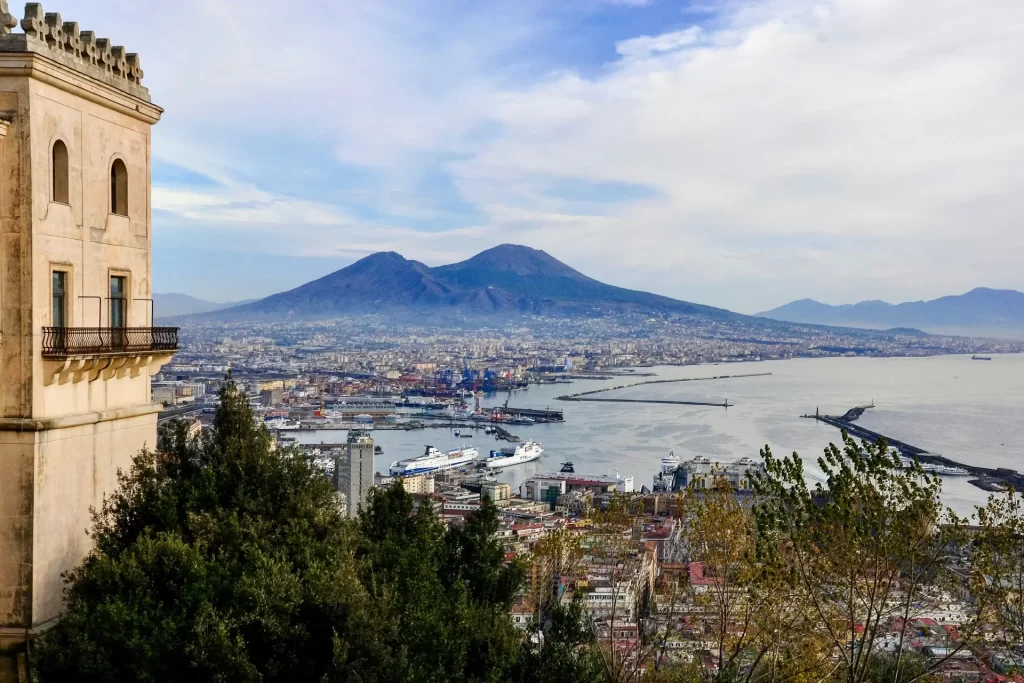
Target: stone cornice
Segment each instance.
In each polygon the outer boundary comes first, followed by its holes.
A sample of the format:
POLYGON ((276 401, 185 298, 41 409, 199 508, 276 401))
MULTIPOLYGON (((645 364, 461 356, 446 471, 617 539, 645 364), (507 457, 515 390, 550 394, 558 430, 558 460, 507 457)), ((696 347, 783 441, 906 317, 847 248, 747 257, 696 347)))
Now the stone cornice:
POLYGON ((132 117, 151 125, 157 123, 163 110, 150 102, 134 96, 57 62, 47 55, 34 52, 4 52, 2 43, 11 38, 25 38, 16 34, 15 36, 0 36, 0 76, 16 76, 29 77, 132 117))
POLYGON ((60 385, 85 381, 109 380, 114 378, 137 377, 146 371, 147 377, 156 374, 162 366, 169 362, 175 352, 158 351, 154 352, 119 354, 87 354, 54 360, 43 358, 43 382, 45 387, 56 383, 60 385))
POLYGON ((163 408, 159 403, 137 406, 49 418, 0 418, 0 431, 31 432, 64 429, 110 421, 127 419, 159 413, 163 408))
POLYGON ((124 46, 114 45, 110 39, 98 37, 94 31, 81 31, 77 22, 63 20, 59 13, 45 13, 41 3, 35 2, 26 3, 23 20, 19 23, 24 33, 20 35, 11 35, 10 29, 18 25, 16 18, 7 11, 7 0, 0 0, 0 11, 3 15, 0 31, 4 39, 0 45, 0 49, 7 50, 46 52, 56 59, 73 68, 144 99, 149 100, 148 91, 142 85, 143 71, 138 53, 128 53, 124 46))

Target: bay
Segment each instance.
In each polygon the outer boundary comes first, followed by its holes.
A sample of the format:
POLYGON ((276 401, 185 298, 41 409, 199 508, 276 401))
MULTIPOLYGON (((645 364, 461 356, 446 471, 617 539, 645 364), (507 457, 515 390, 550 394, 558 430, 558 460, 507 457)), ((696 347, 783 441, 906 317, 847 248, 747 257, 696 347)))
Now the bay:
MULTIPOLYGON (((1024 470, 1024 442, 1019 435, 1024 423, 1024 355, 995 355, 991 361, 972 360, 969 356, 938 356, 923 358, 834 358, 643 368, 657 376, 576 381, 572 384, 534 385, 525 391, 484 397, 483 405, 500 405, 508 398, 511 406, 562 409, 566 423, 514 426, 509 429, 518 436, 541 442, 546 453, 540 460, 503 471, 498 480, 511 482, 514 490, 531 475, 558 470, 563 461, 573 461, 578 472, 634 476, 635 487, 649 486, 663 456, 672 451, 683 461, 700 455, 725 463, 744 457, 758 458, 760 449, 768 445, 777 456, 797 451, 804 460, 808 478, 819 481, 822 475, 815 461, 827 445, 840 439, 839 430, 799 416, 816 411, 837 416, 858 405, 876 404, 860 420, 865 427, 965 463, 1024 470), (653 379, 692 378, 770 372, 768 376, 638 386, 600 394, 603 398, 730 402, 730 408, 679 405, 556 401, 557 396, 653 379)), ((459 439, 449 428, 417 431, 374 431, 374 439, 385 451, 374 459, 376 471, 385 472, 392 461, 420 454, 427 443, 443 450, 471 444, 483 451, 501 446, 478 430, 471 439, 459 439)), ((944 478, 943 501, 964 515, 989 495, 968 483, 967 477, 944 478)), ((343 430, 295 433, 300 443, 344 442, 343 430)))

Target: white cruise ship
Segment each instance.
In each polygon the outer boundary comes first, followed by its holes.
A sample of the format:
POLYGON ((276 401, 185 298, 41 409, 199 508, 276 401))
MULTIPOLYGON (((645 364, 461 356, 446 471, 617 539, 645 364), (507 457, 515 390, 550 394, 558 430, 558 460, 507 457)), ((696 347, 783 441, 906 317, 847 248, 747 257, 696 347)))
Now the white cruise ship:
POLYGON ((445 452, 440 451, 432 446, 427 446, 423 455, 417 457, 394 462, 389 466, 389 471, 392 476, 406 476, 461 467, 470 463, 478 457, 479 452, 476 447, 468 446, 445 452))
MULTIPOLYGON (((969 476, 970 472, 967 469, 939 464, 925 463, 921 463, 922 470, 927 474, 933 474, 943 476, 969 476)), ((903 455, 899 455, 901 467, 908 468, 913 466, 914 460, 903 455)))
POLYGON ((680 464, 679 458, 675 455, 673 450, 668 455, 662 458, 661 463, 661 474, 670 475, 674 473, 680 464))
POLYGON ((544 451, 538 442, 528 441, 504 447, 500 450, 492 450, 484 462, 486 468, 502 468, 525 463, 538 459, 544 451))

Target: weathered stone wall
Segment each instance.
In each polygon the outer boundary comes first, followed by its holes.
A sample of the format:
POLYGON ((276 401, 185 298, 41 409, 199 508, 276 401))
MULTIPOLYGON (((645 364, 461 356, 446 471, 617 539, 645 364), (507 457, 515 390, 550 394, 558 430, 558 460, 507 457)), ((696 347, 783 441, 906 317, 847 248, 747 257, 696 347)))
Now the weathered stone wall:
POLYGON ((60 371, 67 363, 42 357, 42 328, 51 325, 51 275, 55 267, 68 272, 68 327, 108 326, 109 276, 122 275, 128 279, 128 327, 150 327, 151 268, 150 128, 161 116, 142 84, 138 59, 29 2, 22 25, 29 35, 8 32, 17 23, 0 1, 0 487, 0 683, 17 676, 17 658, 4 657, 3 652, 17 650, 29 635, 60 615, 63 582, 60 575, 80 563, 90 549, 90 513, 116 485, 116 470, 129 468, 132 456, 145 446, 155 447, 157 408, 150 403, 150 374, 171 356, 119 359, 108 367, 98 362, 80 372, 60 371), (55 140, 63 141, 68 153, 68 202, 54 202, 52 152, 55 140), (121 159, 128 172, 127 215, 114 215, 111 205, 110 176, 113 159, 121 159))

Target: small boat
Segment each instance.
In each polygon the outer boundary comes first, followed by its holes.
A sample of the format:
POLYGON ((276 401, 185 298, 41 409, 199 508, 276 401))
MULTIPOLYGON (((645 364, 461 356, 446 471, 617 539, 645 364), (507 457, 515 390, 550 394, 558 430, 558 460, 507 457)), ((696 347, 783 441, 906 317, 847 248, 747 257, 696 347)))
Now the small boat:
POLYGON ((456 429, 455 431, 454 429, 454 435, 457 437, 461 436, 460 435, 460 430, 456 429))
POLYGON ((563 463, 560 471, 562 473, 575 473, 574 462, 568 461, 563 463))

